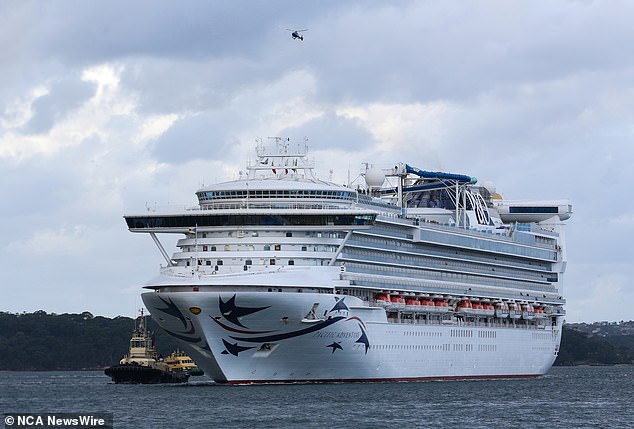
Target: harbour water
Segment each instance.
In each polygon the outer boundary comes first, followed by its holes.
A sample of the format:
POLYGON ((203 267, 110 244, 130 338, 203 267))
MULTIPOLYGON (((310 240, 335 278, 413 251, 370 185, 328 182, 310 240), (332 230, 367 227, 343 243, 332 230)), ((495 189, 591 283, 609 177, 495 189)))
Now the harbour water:
POLYGON ((50 413, 113 412, 115 428, 179 428, 184 427, 207 428, 386 428, 393 427, 416 428, 432 427, 437 428, 634 428, 634 408, 631 395, 634 390, 634 366, 606 366, 602 367, 554 367, 546 376, 535 379, 424 382, 412 383, 362 383, 234 386, 216 385, 200 376, 183 385, 115 385, 101 372, 0 372, 0 413, 50 413))

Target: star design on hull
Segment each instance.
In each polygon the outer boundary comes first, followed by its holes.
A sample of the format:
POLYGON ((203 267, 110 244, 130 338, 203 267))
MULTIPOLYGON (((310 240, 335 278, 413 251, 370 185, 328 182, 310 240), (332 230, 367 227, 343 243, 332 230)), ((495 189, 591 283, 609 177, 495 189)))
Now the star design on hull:
POLYGON ((359 325, 360 328, 362 333, 361 337, 356 341, 354 342, 357 343, 364 344, 365 346, 365 354, 367 354, 369 347, 369 340, 366 334, 364 329, 359 325))
POLYGON ((219 298, 219 309, 221 313, 225 318, 225 319, 234 324, 241 327, 246 328, 239 320, 240 317, 252 314, 265 309, 269 308, 269 306, 261 307, 243 307, 237 306, 235 302, 236 298, 235 293, 227 302, 223 301, 222 298, 219 298))
POLYGON ((340 343, 341 342, 333 342, 333 343, 325 347, 331 347, 332 349, 332 350, 333 355, 335 351, 338 350, 343 350, 343 348, 340 343))
POLYGON ((166 300, 159 296, 157 297, 167 306, 163 308, 156 307, 157 310, 176 318, 180 319, 185 329, 187 326, 187 322, 184 315, 182 313, 169 297, 167 300, 166 300))
POLYGON ((162 308, 157 306, 156 305, 155 309, 181 321, 185 330, 181 332, 174 332, 168 329, 164 326, 160 326, 165 332, 174 337, 181 340, 192 343, 200 342, 201 340, 200 336, 195 336, 196 332, 195 326, 191 320, 183 314, 171 298, 165 299, 158 295, 159 300, 166 306, 162 308), (189 323, 189 330, 187 328, 189 323))
POLYGON ((225 350, 220 353, 223 354, 231 354, 237 357, 239 353, 244 351, 247 350, 255 348, 256 347, 251 347, 239 346, 237 342, 233 344, 232 344, 227 341, 223 339, 223 343, 225 347, 225 350))
POLYGON ((344 302, 345 297, 340 299, 337 302, 330 311, 330 312, 339 311, 349 311, 349 309, 345 303, 344 302))

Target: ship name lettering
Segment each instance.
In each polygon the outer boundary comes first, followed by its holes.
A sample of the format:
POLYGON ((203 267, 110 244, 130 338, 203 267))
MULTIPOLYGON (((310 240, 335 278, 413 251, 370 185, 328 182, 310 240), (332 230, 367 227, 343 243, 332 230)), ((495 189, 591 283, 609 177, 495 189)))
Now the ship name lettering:
POLYGON ((312 336, 315 338, 356 338, 359 334, 358 332, 348 331, 345 331, 341 332, 317 332, 312 336))

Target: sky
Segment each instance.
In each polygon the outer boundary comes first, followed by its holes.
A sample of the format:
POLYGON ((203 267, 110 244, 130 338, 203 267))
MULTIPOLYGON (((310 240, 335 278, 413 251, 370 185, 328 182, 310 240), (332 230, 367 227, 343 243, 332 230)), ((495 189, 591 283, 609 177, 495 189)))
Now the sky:
MULTIPOLYGON (((134 316, 141 303, 142 284, 157 274, 163 259, 149 235, 129 233, 122 215, 143 212, 149 206, 190 206, 196 204, 195 191, 203 185, 234 179, 254 155, 256 137, 281 136, 307 141, 320 177, 342 183, 358 175, 364 162, 386 167, 402 161, 423 169, 467 174, 492 183, 506 199, 570 199, 575 213, 565 227, 569 261, 564 279, 568 322, 634 320, 633 287, 634 200, 628 177, 634 164, 634 1, 495 0, 481 1, 210 1, 0 1, 0 231, 1 311, 16 312, 41 310, 61 314, 87 311, 102 316, 134 316), (303 41, 293 40, 288 29, 306 29, 303 41)), ((162 241, 171 250, 175 240, 170 235, 162 241)))

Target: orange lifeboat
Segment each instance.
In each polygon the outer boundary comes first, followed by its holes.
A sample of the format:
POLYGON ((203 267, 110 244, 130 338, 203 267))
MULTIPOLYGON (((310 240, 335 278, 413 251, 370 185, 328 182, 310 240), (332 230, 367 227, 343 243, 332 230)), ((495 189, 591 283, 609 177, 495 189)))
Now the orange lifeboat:
POLYGON ((542 307, 538 306, 534 306, 534 314, 535 318, 544 318, 545 316, 544 310, 542 307))
POLYGON ((458 303, 456 307, 456 312, 468 314, 472 314, 473 312, 472 302, 467 299, 463 299, 458 302, 458 303))
POLYGON ((514 302, 509 302, 508 306, 509 310, 509 317, 513 319, 518 319, 522 316, 521 311, 518 304, 514 302))
POLYGON ((535 315, 534 307, 530 304, 522 304, 521 307, 521 312, 522 318, 526 320, 530 320, 534 319, 535 315))
POLYGON ((494 316, 495 312, 495 310, 493 304, 490 302, 487 301, 482 303, 482 312, 487 316, 494 316))
POLYGON ((434 306, 434 302, 429 298, 425 298, 421 300, 421 305, 426 306, 432 307, 434 306))
POLYGON ((507 304, 502 301, 500 301, 495 303, 495 316, 499 318, 508 318, 509 316, 509 309, 507 304))
POLYGON ((434 302, 428 297, 424 297, 420 300, 421 304, 421 308, 422 310, 427 312, 431 312, 435 311, 434 302))
POLYGON ((448 302, 444 299, 440 298, 441 299, 436 299, 432 301, 432 305, 434 305, 435 309, 436 312, 445 313, 450 311, 448 302))
POLYGON ((411 306, 420 306, 421 304, 421 302, 416 298, 406 298, 405 301, 406 305, 411 306))
POLYGON ((391 303, 390 296, 387 294, 376 294, 375 297, 377 304, 382 305, 387 305, 391 303))
POLYGON ((395 295, 391 297, 391 301, 392 305, 394 305, 398 307, 403 307, 406 305, 405 300, 402 296, 398 295, 395 295))

